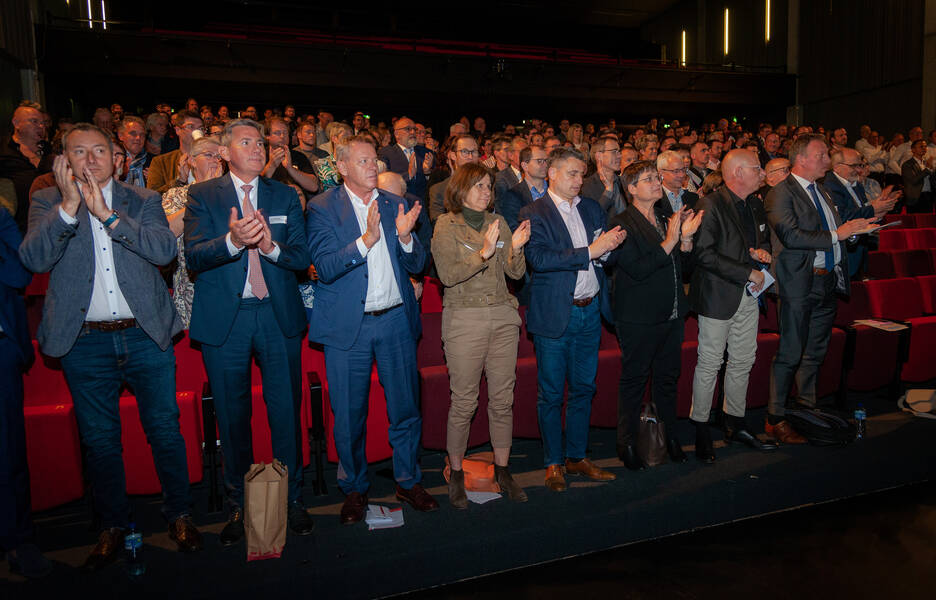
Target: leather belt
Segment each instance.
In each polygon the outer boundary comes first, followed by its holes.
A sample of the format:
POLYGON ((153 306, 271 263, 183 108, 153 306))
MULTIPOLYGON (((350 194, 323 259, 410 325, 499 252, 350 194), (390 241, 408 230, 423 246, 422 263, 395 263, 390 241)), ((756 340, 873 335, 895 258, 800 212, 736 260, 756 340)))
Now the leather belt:
POLYGON ((369 316, 377 317, 387 313, 393 310, 402 306, 402 303, 394 306, 387 308, 374 311, 365 311, 364 315, 369 316))
POLYGON ((818 275, 822 276, 827 275, 831 272, 830 271, 824 268, 814 268, 813 271, 815 275, 818 275))
POLYGON ((125 319, 109 321, 86 321, 84 324, 85 329, 106 332, 114 332, 136 327, 138 326, 136 320, 132 318, 128 319, 125 319))
POLYGON ((585 307, 591 304, 595 296, 583 299, 574 299, 572 303, 576 306, 581 307, 585 307))

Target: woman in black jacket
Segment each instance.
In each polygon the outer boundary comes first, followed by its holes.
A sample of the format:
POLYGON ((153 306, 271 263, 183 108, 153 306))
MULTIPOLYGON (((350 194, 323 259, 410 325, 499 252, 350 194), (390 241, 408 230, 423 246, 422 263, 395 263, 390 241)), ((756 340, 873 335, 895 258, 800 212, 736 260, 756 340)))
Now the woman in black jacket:
POLYGON ((611 254, 608 263, 613 269, 612 310, 622 354, 622 371, 619 384, 617 445, 618 455, 629 469, 638 470, 646 466, 636 453, 636 438, 639 426, 639 414, 647 381, 652 377, 652 398, 657 407, 658 416, 667 428, 667 451, 674 462, 685 462, 686 458, 675 435, 677 381, 680 373, 681 344, 683 339, 684 317, 689 307, 682 282, 684 272, 692 268, 692 239, 701 222, 703 212, 696 213, 685 207, 673 213, 663 195, 660 177, 654 164, 646 160, 628 165, 622 176, 631 201, 625 210, 612 219, 608 226, 618 225, 627 230, 627 241, 611 254))

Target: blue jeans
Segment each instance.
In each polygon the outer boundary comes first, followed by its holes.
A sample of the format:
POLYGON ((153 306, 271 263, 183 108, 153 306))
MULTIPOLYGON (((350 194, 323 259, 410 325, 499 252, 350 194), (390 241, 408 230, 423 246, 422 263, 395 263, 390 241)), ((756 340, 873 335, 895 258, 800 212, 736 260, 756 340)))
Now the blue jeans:
POLYGON ((244 478, 253 461, 251 422, 252 399, 251 358, 255 355, 261 373, 263 396, 267 411, 274 457, 287 467, 289 480, 289 502, 301 501, 303 477, 301 455, 300 409, 301 403, 301 335, 286 338, 280 329, 270 300, 244 299, 241 303, 227 340, 220 347, 202 343, 202 352, 214 399, 222 449, 224 482, 229 502, 238 508, 244 504, 244 478))
POLYGON ((95 506, 104 528, 129 526, 129 511, 122 454, 119 400, 122 385, 126 383, 135 394, 142 424, 153 453, 154 462, 163 492, 163 515, 170 521, 189 513, 190 497, 185 445, 179 426, 179 412, 175 392, 175 359, 172 345, 163 352, 142 329, 136 327, 116 332, 87 331, 78 336, 73 348, 60 360, 72 395, 81 439, 87 450, 87 466, 92 484, 95 506))
POLYGON ((591 405, 596 389, 595 381, 597 373, 601 326, 599 304, 597 300, 584 307, 572 306, 569 322, 565 331, 559 338, 550 338, 539 335, 533 337, 537 363, 538 389, 537 412, 544 448, 544 463, 546 467, 564 463, 563 458, 581 459, 586 456, 591 405), (566 380, 569 388, 566 410, 565 452, 563 454, 561 411, 566 380))
POLYGON ((324 346, 329 398, 335 420, 334 435, 339 460, 338 485, 346 495, 352 492, 367 493, 369 486, 365 445, 372 363, 376 362, 379 380, 385 392, 389 422, 389 441, 393 450, 394 479, 402 488, 409 489, 422 480, 418 462, 422 423, 419 404, 418 377, 415 342, 412 338, 405 310, 402 306, 379 316, 365 315, 357 338, 350 349, 343 350, 328 346, 324 346))

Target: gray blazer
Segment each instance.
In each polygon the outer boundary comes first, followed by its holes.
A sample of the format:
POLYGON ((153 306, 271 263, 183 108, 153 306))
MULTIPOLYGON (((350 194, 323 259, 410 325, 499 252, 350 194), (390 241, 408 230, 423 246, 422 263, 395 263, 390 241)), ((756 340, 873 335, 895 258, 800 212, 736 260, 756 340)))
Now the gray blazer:
MULTIPOLYGON (((37 337, 43 352, 52 357, 62 356, 69 352, 81 331, 92 295, 95 266, 92 234, 89 224, 89 214, 85 204, 81 204, 76 215, 78 223, 70 226, 60 217, 59 208, 62 199, 58 187, 50 187, 34 193, 29 210, 28 231, 19 250, 21 261, 26 268, 37 273, 51 271, 49 284, 37 337)), ((163 351, 170 345, 172 336, 182 330, 182 324, 176 312, 158 266, 170 263, 177 256, 176 238, 169 228, 159 193, 114 181, 112 205, 120 214, 119 222, 110 232, 113 242, 114 262, 120 288, 138 324, 163 351)))

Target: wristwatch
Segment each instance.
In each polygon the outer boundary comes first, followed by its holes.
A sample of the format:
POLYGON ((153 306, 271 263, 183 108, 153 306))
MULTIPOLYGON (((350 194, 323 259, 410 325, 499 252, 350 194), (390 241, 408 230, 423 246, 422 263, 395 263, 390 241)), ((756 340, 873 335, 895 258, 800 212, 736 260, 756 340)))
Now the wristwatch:
POLYGON ((99 219, 104 227, 110 227, 119 217, 119 213, 114 209, 107 219, 99 219))

